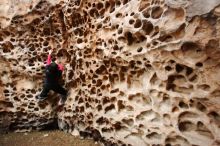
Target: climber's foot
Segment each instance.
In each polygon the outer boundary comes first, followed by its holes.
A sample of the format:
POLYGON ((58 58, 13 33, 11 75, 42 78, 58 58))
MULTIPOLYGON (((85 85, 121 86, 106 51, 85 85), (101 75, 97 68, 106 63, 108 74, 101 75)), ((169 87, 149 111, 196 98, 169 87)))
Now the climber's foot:
POLYGON ((67 98, 67 95, 63 96, 65 95, 62 95, 60 100, 59 101, 58 105, 64 105, 67 98))
POLYGON ((64 105, 66 100, 67 100, 68 95, 69 97, 69 93, 68 91, 66 95, 61 95, 61 98, 58 104, 59 105, 64 105))
POLYGON ((47 97, 42 97, 39 95, 35 97, 37 98, 36 99, 40 101, 44 101, 47 97))

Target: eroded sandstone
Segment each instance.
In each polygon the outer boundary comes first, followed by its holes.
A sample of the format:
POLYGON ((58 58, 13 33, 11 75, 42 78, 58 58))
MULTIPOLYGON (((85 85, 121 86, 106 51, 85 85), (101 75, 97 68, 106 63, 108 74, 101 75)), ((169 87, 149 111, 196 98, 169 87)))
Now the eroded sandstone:
POLYGON ((71 0, 67 1, 57 1, 53 3, 49 1, 33 1, 35 4, 31 10, 25 9, 25 13, 20 13, 9 20, 9 26, 2 20, 2 28, 0 32, 0 55, 0 96, 0 122, 2 128, 20 131, 24 130, 41 129, 58 118, 59 128, 74 134, 79 134, 83 137, 93 137, 95 141, 100 141, 106 145, 178 145, 220 145, 220 76, 219 21, 219 0, 208 1, 202 0, 200 4, 206 4, 206 7, 199 5, 200 10, 194 9, 199 4, 197 0, 188 1, 156 0, 112 0, 104 1, 98 0, 90 1, 71 0), (35 96, 41 91, 44 63, 48 51, 51 47, 51 38, 56 48, 54 55, 60 56, 66 61, 66 68, 64 73, 65 85, 70 91, 70 95, 63 109, 57 108, 58 95, 51 93, 48 100, 42 103, 36 101, 35 96))

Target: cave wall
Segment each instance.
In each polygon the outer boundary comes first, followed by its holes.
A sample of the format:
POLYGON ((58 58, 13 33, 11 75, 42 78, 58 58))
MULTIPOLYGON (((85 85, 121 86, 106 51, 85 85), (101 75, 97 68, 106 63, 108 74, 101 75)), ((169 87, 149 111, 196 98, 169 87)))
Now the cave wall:
POLYGON ((176 145, 220 145, 220 52, 219 43, 220 13, 219 0, 206 1, 202 0, 105 0, 82 1, 78 0, 55 1, 37 0, 29 1, 21 0, 17 3, 13 0, 0 2, 0 22, 1 26, 0 35, 0 129, 5 130, 27 131, 44 128, 57 118, 60 129, 76 135, 80 134, 83 137, 93 137, 96 141, 100 141, 106 145, 176 145), (44 66, 48 51, 52 45, 56 47, 53 56, 61 57, 65 63, 65 70, 63 74, 64 86, 69 89, 69 96, 64 107, 56 107, 60 96, 51 92, 48 99, 44 102, 39 102, 34 98, 41 92, 44 66))

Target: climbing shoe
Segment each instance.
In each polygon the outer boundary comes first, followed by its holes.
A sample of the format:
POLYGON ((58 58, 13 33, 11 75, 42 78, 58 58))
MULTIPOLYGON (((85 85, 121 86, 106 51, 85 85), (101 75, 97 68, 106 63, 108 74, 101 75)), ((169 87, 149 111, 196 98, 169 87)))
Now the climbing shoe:
POLYGON ((43 101, 48 97, 42 97, 39 95, 35 97, 37 98, 35 99, 38 99, 39 101, 43 101))

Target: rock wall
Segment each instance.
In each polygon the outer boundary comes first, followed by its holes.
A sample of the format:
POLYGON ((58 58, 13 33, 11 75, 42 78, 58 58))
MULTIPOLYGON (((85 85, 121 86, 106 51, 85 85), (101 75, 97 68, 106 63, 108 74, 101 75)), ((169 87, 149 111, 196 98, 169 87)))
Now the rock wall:
POLYGON ((11 4, 1 2, 0 6, 5 8, 0 14, 5 18, 1 17, 0 46, 0 129, 21 131, 45 128, 50 123, 57 119, 60 128, 74 135, 79 134, 83 137, 93 137, 95 141, 100 141, 106 145, 187 145, 199 145, 203 146, 220 145, 220 50, 219 45, 220 33, 220 13, 219 0, 206 1, 202 0, 113 0, 95 0, 37 1, 20 1, 19 5, 13 5, 15 1, 11 0, 11 4), (50 45, 54 45, 56 49, 53 55, 61 58, 65 63, 65 70, 63 76, 65 81, 64 86, 69 89, 70 94, 63 108, 56 107, 60 96, 51 92, 48 99, 44 102, 40 103, 36 101, 35 96, 39 94, 42 88, 42 83, 44 64, 50 45), (10 13, 6 6, 14 6, 16 13, 10 13), (28 7, 21 4, 28 3, 28 7))

